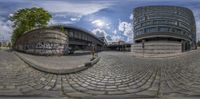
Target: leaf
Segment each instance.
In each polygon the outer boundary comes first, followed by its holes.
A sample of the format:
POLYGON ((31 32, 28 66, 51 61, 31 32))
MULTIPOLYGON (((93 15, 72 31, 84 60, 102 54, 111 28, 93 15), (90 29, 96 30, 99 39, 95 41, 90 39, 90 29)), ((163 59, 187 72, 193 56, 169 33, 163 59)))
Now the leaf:
POLYGON ((47 25, 49 21, 52 17, 50 13, 42 8, 38 8, 34 7, 32 8, 26 8, 18 10, 11 18, 10 16, 10 20, 14 23, 12 27, 14 28, 12 38, 12 43, 14 44, 19 37, 23 35, 26 31, 29 31, 35 28, 39 28, 43 27, 47 25))

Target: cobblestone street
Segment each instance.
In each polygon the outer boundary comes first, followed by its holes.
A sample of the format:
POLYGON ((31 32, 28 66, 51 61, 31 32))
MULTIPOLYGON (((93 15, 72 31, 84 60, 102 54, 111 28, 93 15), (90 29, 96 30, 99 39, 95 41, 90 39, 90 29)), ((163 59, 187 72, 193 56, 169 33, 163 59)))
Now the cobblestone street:
POLYGON ((116 98, 120 99, 136 97, 161 97, 192 96, 199 96, 200 94, 200 50, 185 53, 176 57, 164 58, 140 58, 129 55, 129 53, 117 52, 102 52, 98 55, 102 57, 99 62, 93 66, 85 70, 76 73, 70 74, 60 75, 48 73, 43 72, 35 69, 29 66, 25 63, 18 57, 12 52, 0 50, 0 96, 33 96, 62 97, 92 99, 102 99, 107 98, 116 99, 116 98))

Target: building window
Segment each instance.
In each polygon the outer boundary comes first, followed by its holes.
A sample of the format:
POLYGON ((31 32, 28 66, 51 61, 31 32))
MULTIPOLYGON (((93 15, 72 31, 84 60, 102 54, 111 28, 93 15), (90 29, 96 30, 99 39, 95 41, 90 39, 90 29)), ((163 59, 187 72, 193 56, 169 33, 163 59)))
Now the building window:
POLYGON ((140 35, 143 34, 143 30, 138 30, 137 32, 136 30, 136 35, 140 35))
POLYGON ((172 32, 174 32, 175 34, 176 30, 175 28, 174 28, 172 28, 172 32))
POLYGON ((81 33, 79 31, 77 34, 79 39, 81 39, 81 33))
POLYGON ((181 34, 184 35, 185 35, 185 31, 182 31, 181 34))
POLYGON ((145 29, 145 33, 150 32, 157 32, 157 28, 155 27, 150 27, 152 28, 147 28, 145 29))
POLYGON ((177 33, 180 34, 181 34, 181 30, 179 29, 177 29, 177 33))
POLYGON ((168 24, 175 25, 177 25, 178 22, 176 21, 168 21, 168 24))
POLYGON ((70 31, 69 33, 71 38, 72 37, 74 36, 74 32, 70 31))
POLYGON ((169 28, 167 27, 159 27, 159 31, 162 32, 168 32, 169 30, 169 28))
POLYGON ((135 29, 140 28, 140 24, 139 24, 135 26, 135 29))

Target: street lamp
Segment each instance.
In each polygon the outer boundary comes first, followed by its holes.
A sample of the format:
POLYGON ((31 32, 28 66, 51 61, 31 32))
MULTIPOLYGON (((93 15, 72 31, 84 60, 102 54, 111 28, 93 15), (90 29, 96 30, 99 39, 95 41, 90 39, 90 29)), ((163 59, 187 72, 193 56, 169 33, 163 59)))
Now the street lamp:
POLYGON ((91 60, 95 59, 94 58, 94 53, 95 55, 94 48, 94 44, 90 43, 88 45, 90 48, 92 57, 91 60))

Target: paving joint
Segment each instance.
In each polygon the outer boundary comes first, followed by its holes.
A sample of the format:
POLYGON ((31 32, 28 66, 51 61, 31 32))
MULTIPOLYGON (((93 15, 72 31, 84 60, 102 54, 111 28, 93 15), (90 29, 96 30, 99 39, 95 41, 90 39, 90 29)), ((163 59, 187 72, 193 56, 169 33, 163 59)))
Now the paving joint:
POLYGON ((24 57, 23 56, 18 54, 19 53, 14 52, 17 57, 18 57, 24 62, 30 66, 38 70, 49 73, 63 75, 63 74, 67 74, 79 72, 84 70, 90 67, 91 67, 97 63, 100 59, 100 57, 96 57, 94 60, 87 62, 86 62, 83 64, 78 66, 78 67, 70 69, 61 69, 57 70, 53 69, 45 68, 43 66, 37 65, 28 60, 24 57))

